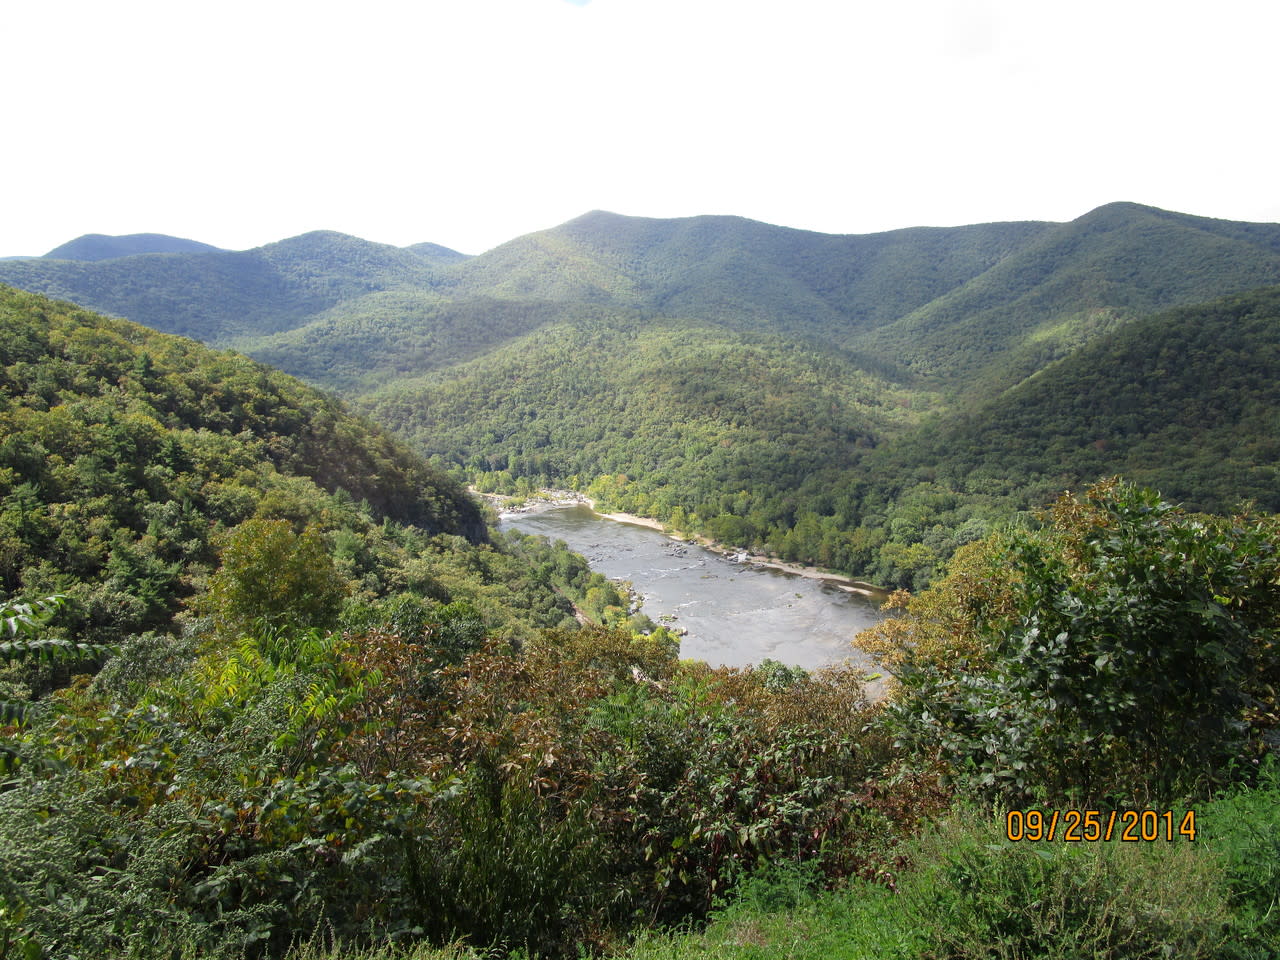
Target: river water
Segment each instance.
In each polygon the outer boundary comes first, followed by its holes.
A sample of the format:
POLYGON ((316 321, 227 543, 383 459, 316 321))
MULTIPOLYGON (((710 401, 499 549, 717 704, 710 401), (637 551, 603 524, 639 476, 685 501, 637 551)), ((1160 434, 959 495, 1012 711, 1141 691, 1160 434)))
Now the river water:
POLYGON ((561 540, 588 559, 593 569, 613 579, 629 581, 638 597, 643 599, 642 611, 657 623, 688 630, 681 643, 681 657, 704 660, 712 665, 745 666, 767 658, 810 669, 850 659, 871 669, 864 655, 850 647, 852 635, 881 619, 876 601, 819 580, 735 562, 698 546, 677 541, 654 529, 604 518, 582 504, 537 508, 529 512, 501 515, 500 527, 561 540))

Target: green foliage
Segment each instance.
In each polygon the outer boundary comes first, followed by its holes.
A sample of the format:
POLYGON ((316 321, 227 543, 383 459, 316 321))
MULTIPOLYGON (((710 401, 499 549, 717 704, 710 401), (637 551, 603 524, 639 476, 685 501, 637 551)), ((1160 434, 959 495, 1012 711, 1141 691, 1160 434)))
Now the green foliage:
POLYGON ((198 659, 200 640, 191 634, 178 638, 152 631, 130 637, 116 648, 116 654, 107 661, 94 677, 91 689, 105 700, 130 706, 136 705, 154 684, 176 679, 198 659))
POLYGON ((53 951, 109 956, 152 943, 165 929, 200 947, 205 956, 239 956, 247 945, 284 947, 303 925, 326 917, 346 936, 375 930, 386 936, 398 921, 386 887, 388 838, 413 831, 414 817, 435 788, 431 783, 385 769, 368 778, 330 753, 336 741, 352 731, 345 717, 384 680, 376 669, 356 669, 349 644, 331 636, 277 632, 246 639, 230 654, 210 654, 185 676, 157 683, 142 702, 131 708, 105 706, 72 694, 60 720, 32 731, 32 738, 68 756, 67 784, 28 777, 0 801, 0 847, 14 868, 0 894, 27 905, 29 925, 53 951), (75 799, 46 809, 62 788, 75 799))
POLYGON ((787 861, 764 866, 745 879, 711 915, 705 929, 677 934, 644 931, 633 945, 616 955, 627 960, 727 958, 826 960, 831 957, 852 958, 919 958, 922 944, 909 913, 902 908, 902 901, 883 886, 856 882, 824 892, 810 870, 787 861))
POLYGON ((9 903, 0 898, 0 960, 41 960, 43 951, 38 942, 28 937, 23 922, 26 912, 21 906, 9 903))
POLYGON ((600 835, 588 819, 589 804, 579 802, 564 809, 555 797, 540 797, 532 787, 517 780, 492 782, 492 774, 480 770, 466 789, 439 795, 432 835, 408 839, 408 869, 417 913, 425 933, 438 943, 458 939, 508 950, 520 948, 535 956, 564 955, 568 945, 588 933, 588 922, 606 907, 608 864, 600 835))
MULTIPOLYGON (((15 599, 0 602, 0 635, 12 638, 0 642, 0 659, 10 661, 66 664, 105 656, 113 650, 103 646, 42 637, 41 633, 48 622, 65 603, 65 597, 55 595, 30 601, 15 599)), ((29 756, 8 732, 23 727, 30 717, 30 702, 0 698, 0 729, 7 728, 0 742, 0 775, 9 776, 29 756)), ((53 768, 58 766, 41 757, 46 766, 53 768)), ((0 790, 9 785, 9 781, 2 781, 0 790)))
POLYGON ((648 917, 672 920, 701 915, 737 880, 764 862, 780 857, 812 862, 826 876, 845 876, 870 869, 880 854, 859 829, 875 819, 876 801, 853 796, 884 757, 879 745, 862 731, 867 712, 856 676, 845 671, 798 678, 781 688, 776 670, 681 675, 673 679, 673 695, 654 688, 625 689, 595 705, 590 723, 626 744, 626 751, 609 759, 610 777, 632 782, 625 806, 629 831, 617 840, 632 858, 642 853, 647 884, 631 890, 648 917))
POLYGON ((1013 610, 993 621, 972 623, 983 651, 981 661, 963 665, 909 657, 895 670, 902 690, 891 716, 901 739, 926 755, 937 750, 962 780, 983 792, 1013 800, 1144 802, 1202 792, 1250 742, 1247 721, 1256 696, 1274 698, 1276 593, 1277 531, 1274 522, 1245 516, 1226 520, 1191 516, 1160 500, 1155 493, 1110 481, 1091 488, 1081 500, 1065 496, 1055 508, 1053 525, 1041 532, 1012 534, 988 574, 1008 581, 1013 610))
POLYGON ((827 960, 833 957, 873 960, 909 960, 920 957, 924 945, 910 913, 903 908, 902 901, 883 886, 858 883, 827 893, 789 897, 795 901, 788 906, 760 904, 751 893, 715 912, 705 930, 678 934, 660 931, 644 931, 628 949, 616 955, 627 960, 827 960))
MULTIPOLYGON (((69 641, 39 637, 40 632, 65 601, 65 597, 57 595, 31 601, 12 599, 0 603, 0 635, 8 638, 0 641, 0 659, 7 661, 38 661, 49 662, 75 660, 93 652, 95 648, 84 644, 74 644, 69 641)), ((26 717, 26 706, 22 703, 7 699, 0 699, 0 726, 21 726, 26 717)), ((0 771, 6 771, 16 756, 7 741, 0 750, 0 771)))
POLYGON ((969 502, 995 497, 1007 511, 1037 506, 1061 491, 1105 475, 1123 475, 1195 510, 1223 513, 1250 499, 1269 512, 1280 509, 1275 480, 1280 455, 1270 430, 1280 403, 1274 372, 1280 359, 1280 288, 1270 288, 1164 313, 1133 322, 1099 338, 1034 377, 968 411, 873 454, 865 465, 901 489, 904 478, 925 473, 969 502))
POLYGON ((483 541, 485 534, 478 510, 453 481, 447 480, 372 428, 346 414, 335 401, 249 361, 6 289, 0 298, 0 590, 27 595, 58 592, 70 598, 62 629, 90 642, 117 642, 132 633, 168 629, 183 600, 200 590, 214 561, 217 534, 252 518, 288 518, 299 527, 317 523, 326 532, 345 527, 357 540, 371 536, 383 519, 483 541))
POLYGON ((968 810, 925 835, 912 854, 918 868, 903 880, 911 921, 928 942, 923 955, 941 958, 1036 958, 1068 960, 1084 957, 1123 960, 1219 956, 1230 914, 1219 864, 1193 842, 1121 843, 1011 843, 1005 838, 1003 820, 968 810))
POLYGON ((53 650, 35 644, 34 639, 38 634, 42 625, 52 617, 65 601, 65 596, 51 596, 32 601, 8 600, 0 607, 0 634, 11 638, 0 644, 0 656, 10 659, 35 653, 48 655, 53 650), (26 639, 22 641, 13 640, 20 634, 26 639))
POLYGON ((1225 872, 1228 899, 1233 909, 1233 927, 1228 945, 1222 955, 1231 959, 1272 956, 1280 949, 1280 769, 1273 755, 1264 760, 1255 785, 1236 785, 1198 809, 1198 822, 1203 825, 1200 841, 1218 856, 1225 872))
MULTIPOLYGON (((112 651, 109 647, 40 636, 44 628, 66 601, 66 596, 55 595, 31 601, 12 599, 0 602, 0 636, 7 636, 12 639, 0 641, 0 660, 50 664, 69 663, 103 656, 112 651)), ((5 701, 0 704, 0 723, 22 723, 22 710, 20 705, 5 701)))
POLYGON ((322 920, 342 942, 468 938, 474 943, 555 956, 646 918, 701 912, 747 868, 784 851, 839 876, 858 867, 847 851, 877 800, 850 797, 884 758, 883 745, 864 741, 865 707, 855 673, 816 677, 775 667, 760 674, 682 669, 672 646, 603 627, 529 637, 520 652, 495 640, 463 657, 442 625, 469 617, 467 604, 412 607, 402 601, 390 607, 412 631, 406 639, 377 630, 344 636, 286 629, 259 630, 197 656, 140 638, 127 646, 152 661, 59 694, 60 710, 24 732, 27 743, 66 758, 61 784, 29 769, 0 800, 0 849, 15 869, 0 882, 0 897, 24 906, 23 931, 55 954, 129 955, 164 931, 205 957, 274 954, 322 920), (63 788, 74 793, 73 803, 53 802, 63 788), (132 703, 100 700, 122 690, 132 703))
POLYGON ((348 587, 333 564, 326 541, 316 528, 308 525, 298 536, 286 520, 253 519, 231 530, 220 554, 221 568, 210 578, 208 591, 197 606, 211 616, 218 628, 233 637, 247 632, 255 623, 262 622, 274 627, 327 629, 335 625, 348 587))

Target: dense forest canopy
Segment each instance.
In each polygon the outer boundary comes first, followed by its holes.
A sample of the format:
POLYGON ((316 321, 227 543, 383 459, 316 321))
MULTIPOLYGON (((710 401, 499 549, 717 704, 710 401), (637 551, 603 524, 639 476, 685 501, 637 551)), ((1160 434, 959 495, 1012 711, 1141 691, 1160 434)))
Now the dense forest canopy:
POLYGON ((244 352, 342 395, 448 470, 487 489, 521 493, 543 485, 577 486, 612 507, 660 519, 673 527, 897 586, 926 584, 957 547, 983 536, 1001 522, 1107 473, 1132 475, 1191 505, 1220 510, 1249 497, 1271 509, 1273 399, 1262 380, 1272 351, 1273 301, 1262 289, 1280 283, 1280 226, 1216 220, 1115 202, 1067 223, 1002 223, 835 237, 732 218, 639 219, 597 211, 469 258, 429 243, 401 249, 321 231, 249 251, 148 254, 85 263, 38 259, 0 263, 0 279, 244 352), (1240 295, 1260 298, 1248 309, 1215 301, 1240 295))
POLYGON ((479 508, 453 481, 415 457, 405 447, 346 411, 339 401, 251 360, 8 288, 0 288, 0 590, 9 595, 65 594, 76 601, 63 621, 91 640, 111 642, 148 629, 164 629, 215 567, 223 535, 254 519, 287 520, 299 528, 314 526, 346 545, 352 576, 361 571, 374 595, 385 591, 369 539, 379 529, 390 551, 394 530, 413 530, 416 537, 450 536, 469 549, 489 539, 479 508))

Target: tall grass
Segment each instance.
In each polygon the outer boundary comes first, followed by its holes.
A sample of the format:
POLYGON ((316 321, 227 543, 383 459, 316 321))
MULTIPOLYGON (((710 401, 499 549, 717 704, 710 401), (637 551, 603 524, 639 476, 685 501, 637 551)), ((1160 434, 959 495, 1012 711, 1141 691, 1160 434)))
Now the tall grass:
POLYGON ((1198 821, 1201 825, 1203 845, 1217 858, 1223 872, 1228 901, 1232 909, 1232 933, 1222 952, 1223 960, 1263 960, 1280 957, 1280 763, 1268 762, 1260 770, 1256 786, 1234 788, 1200 808, 1198 821))
POLYGON ((912 919, 926 936, 928 956, 949 960, 988 958, 1063 960, 1131 960, 1216 957, 1227 939, 1231 917, 1221 863, 1207 850, 1188 840, 1127 843, 1008 842, 1002 819, 962 811, 921 838, 912 857, 918 866, 903 886, 912 919))

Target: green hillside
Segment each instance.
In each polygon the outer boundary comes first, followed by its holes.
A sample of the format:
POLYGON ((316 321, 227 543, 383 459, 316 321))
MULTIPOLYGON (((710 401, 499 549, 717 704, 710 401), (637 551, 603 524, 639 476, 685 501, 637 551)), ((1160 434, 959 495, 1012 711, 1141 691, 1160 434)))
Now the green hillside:
MULTIPOLYGON (((1235 496, 1261 496, 1269 468, 1246 453, 1216 457, 1240 468, 1185 471, 1192 449, 1266 450, 1257 417, 1216 431, 1215 441, 1160 432, 1135 446, 1104 437, 1057 436, 1063 408, 1035 401, 1021 415, 1011 411, 1066 363, 1093 364, 1117 386, 1130 374, 1093 350, 1154 313, 1280 283, 1280 225, 1232 223, 1115 202, 1067 223, 1000 223, 951 228, 916 228, 863 236, 829 236, 723 216, 658 221, 597 211, 469 258, 428 244, 402 250, 322 231, 242 253, 139 256, 93 263, 35 260, 0 263, 0 278, 242 351, 347 397, 438 460, 500 490, 549 483, 588 486, 609 504, 730 540, 897 585, 924 584, 949 554, 1017 510, 1041 504, 1065 487, 1116 469, 1140 476, 1189 503, 1222 505, 1235 496)), ((1092 402, 1133 407, 1091 381, 1092 402)), ((1153 340, 1164 319, 1141 328, 1153 340)), ((1188 382, 1186 397, 1210 387, 1188 382)))
POLYGON ((0 282, 74 302, 91 309, 130 319, 165 332, 187 336, 220 346, 232 346, 240 338, 292 329, 342 301, 397 287, 429 288, 438 269, 430 260, 412 252, 322 230, 248 251, 145 255, 92 262, 59 261, 43 259, 7 261, 0 265, 0 282))
POLYGON ((532 300, 511 300, 488 297, 460 300, 447 300, 432 289, 405 288, 372 293, 339 303, 302 326, 279 334, 237 340, 238 349, 302 378, 353 397, 384 387, 388 381, 412 378, 486 354, 533 330, 592 310, 581 305, 532 300))
POLYGON ((756 330, 843 339, 853 332, 894 319, 974 277, 1045 229, 1043 224, 997 224, 947 229, 917 229, 865 236, 833 236, 773 226, 735 217, 698 217, 665 221, 630 217, 596 211, 552 229, 519 238, 467 262, 454 275, 447 289, 457 295, 491 292, 500 296, 622 305, 666 316, 723 322, 756 330))
POLYGON ((1072 222, 1050 230, 965 285, 875 331, 859 344, 870 353, 889 356, 915 373, 980 398, 1011 385, 1120 322, 1175 305, 1188 304, 1280 282, 1280 225, 1232 223, 1171 213, 1134 204, 1120 203, 1104 206, 1072 222))
POLYGON ((1031 506, 1060 490, 1077 487, 1100 476, 1118 474, 1161 490, 1165 496, 1196 510, 1224 513, 1245 499, 1270 512, 1280 512, 1280 490, 1276 483, 1280 457, 1280 286, 1265 289, 1153 315, 1100 338, 970 414, 942 421, 869 458, 868 471, 887 477, 928 476, 959 491, 998 493, 1021 507, 1031 506))
POLYGON ((667 520, 677 506, 706 518, 736 514, 741 529, 752 523, 762 538, 767 527, 793 522, 797 506, 820 497, 831 502, 831 482, 854 464, 865 448, 911 421, 910 403, 920 398, 863 371, 846 357, 776 337, 746 335, 719 327, 620 316, 600 308, 595 315, 546 327, 482 358, 425 380, 392 386, 363 400, 368 412, 425 451, 477 472, 505 472, 508 481, 522 477, 540 484, 586 483, 598 476, 625 474, 632 479, 628 509, 667 520))
POLYGON ((9 595, 65 594, 75 599, 78 627, 89 639, 113 641, 145 629, 166 628, 184 601, 197 593, 214 565, 221 534, 255 518, 365 532, 384 521, 480 544, 488 537, 479 509, 455 482, 433 470, 385 434, 348 413, 340 402, 254 361, 0 286, 0 592, 9 595))

